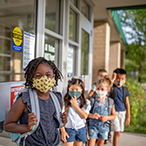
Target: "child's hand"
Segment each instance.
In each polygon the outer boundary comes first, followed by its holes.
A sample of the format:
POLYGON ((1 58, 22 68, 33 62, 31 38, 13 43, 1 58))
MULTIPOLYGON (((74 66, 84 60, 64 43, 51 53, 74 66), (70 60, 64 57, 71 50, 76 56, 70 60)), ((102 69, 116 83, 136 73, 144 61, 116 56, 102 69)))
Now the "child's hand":
POLYGON ((67 123, 67 112, 63 112, 62 115, 62 121, 64 125, 67 123))
POLYGON ((70 102, 73 107, 77 106, 77 101, 76 97, 71 97, 71 98, 70 102))
POLYGON ((65 128, 63 127, 59 130, 61 130, 61 139, 63 142, 67 142, 66 137, 69 138, 69 136, 65 130, 65 128))
POLYGON ((117 75, 118 74, 114 73, 112 75, 112 81, 113 83, 116 79, 117 75))
POLYGON ((93 115, 93 119, 98 119, 102 116, 97 113, 94 113, 93 115))
POLYGON ((107 117, 108 116, 103 116, 103 114, 100 118, 100 119, 102 122, 106 122, 108 120, 107 117))
POLYGON ((130 118, 128 118, 127 117, 125 126, 128 126, 130 123, 130 118))
POLYGON ((34 125, 38 124, 35 122, 38 122, 36 115, 33 113, 29 113, 28 116, 28 123, 27 128, 30 132, 32 129, 33 125, 34 125))

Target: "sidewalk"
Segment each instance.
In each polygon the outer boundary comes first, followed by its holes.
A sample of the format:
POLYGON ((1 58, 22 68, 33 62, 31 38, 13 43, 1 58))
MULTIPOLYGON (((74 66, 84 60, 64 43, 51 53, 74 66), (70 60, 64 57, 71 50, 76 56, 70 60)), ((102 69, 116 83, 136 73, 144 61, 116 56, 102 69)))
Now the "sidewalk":
POLYGON ((4 132, 0 133, 0 146, 17 146, 15 143, 11 142, 11 141, 10 137, 8 133, 3 131, 4 132))
MULTIPOLYGON (((139 134, 135 133, 123 132, 125 133, 121 133, 120 139, 119 142, 119 146, 146 146, 146 134, 139 134)), ((109 143, 104 146, 112 146, 112 144, 109 144, 109 143)), ((113 137, 113 132, 112 134, 112 139, 113 137)))
MULTIPOLYGON (((139 134, 133 133, 123 132, 125 133, 121 133, 120 139, 119 146, 145 146, 146 144, 146 134, 139 134)), ((18 146, 14 143, 12 143, 10 138, 8 134, 9 133, 4 132, 2 133, 0 133, 0 146, 18 146)), ((110 144, 105 144, 107 145, 103 145, 106 146, 113 146, 110 144)), ((63 146, 62 143, 61 146, 63 146)))

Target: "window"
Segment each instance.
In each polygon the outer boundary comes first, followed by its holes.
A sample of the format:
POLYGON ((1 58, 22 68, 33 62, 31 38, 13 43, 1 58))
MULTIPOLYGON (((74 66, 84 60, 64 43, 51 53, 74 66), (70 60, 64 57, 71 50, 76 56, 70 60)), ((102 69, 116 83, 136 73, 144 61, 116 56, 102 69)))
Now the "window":
POLYGON ((81 0, 81 11, 84 16, 89 20, 90 20, 90 9, 89 5, 84 1, 86 0, 81 0))
POLYGON ((58 45, 59 47, 58 43, 59 45, 59 40, 54 38, 47 35, 45 36, 45 40, 44 55, 45 59, 53 61, 57 66, 58 63, 58 45))
POLYGON ((54 1, 50 0, 46 0, 46 12, 45 23, 45 27, 48 29, 57 33, 60 33, 60 28, 59 30, 60 22, 60 16, 61 12, 60 11, 60 7, 61 3, 60 0, 52 0, 54 1))
POLYGON ((68 77, 73 76, 74 76, 78 73, 76 73, 77 69, 77 56, 76 58, 77 54, 77 51, 75 46, 69 45, 68 50, 67 65, 67 75, 68 77))
POLYGON ((89 46, 89 34, 85 31, 82 29, 82 34, 81 49, 81 75, 87 75, 88 73, 88 60, 89 46))
POLYGON ((77 0, 70 0, 70 1, 73 5, 77 7, 77 0))
POLYGON ((76 28, 77 24, 77 14, 71 9, 70 8, 69 22, 69 39, 73 41, 76 41, 76 35, 77 29, 76 31, 77 27, 76 28))
POLYGON ((35 4, 35 0, 25 0, 27 1, 21 0, 10 0, 6 2, 5 0, 1 1, 0 2, 0 65, 1 63, 0 70, 0 82, 13 81, 17 81, 24 80, 23 65, 23 51, 20 51, 22 52, 12 50, 12 32, 13 28, 17 26, 21 28, 23 30, 21 31, 26 31, 31 33, 35 33, 34 30, 34 16, 35 4))

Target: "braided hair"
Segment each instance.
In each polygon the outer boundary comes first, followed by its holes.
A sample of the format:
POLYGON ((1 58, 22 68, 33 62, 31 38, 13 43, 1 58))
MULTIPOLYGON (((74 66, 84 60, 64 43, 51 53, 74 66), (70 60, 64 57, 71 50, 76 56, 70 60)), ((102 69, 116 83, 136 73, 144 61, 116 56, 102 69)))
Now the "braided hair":
POLYGON ((67 92, 64 97, 64 102, 66 107, 69 107, 71 105, 70 100, 71 98, 69 94, 69 89, 71 85, 75 85, 76 84, 80 86, 82 90, 82 93, 80 97, 78 98, 81 100, 79 108, 80 107, 81 108, 85 106, 86 109, 87 105, 85 95, 84 84, 82 80, 77 78, 71 78, 73 79, 69 80, 67 88, 67 92))
POLYGON ((49 61, 47 60, 43 57, 39 57, 37 58, 36 58, 30 61, 28 65, 26 66, 25 71, 26 71, 24 76, 26 79, 25 85, 26 87, 28 86, 32 87, 33 82, 32 81, 33 78, 36 70, 39 65, 44 63, 49 65, 52 70, 53 70, 53 74, 55 74, 55 78, 56 82, 54 86, 57 86, 58 84, 58 82, 59 78, 62 82, 63 75, 62 74, 53 62, 49 60, 49 61))

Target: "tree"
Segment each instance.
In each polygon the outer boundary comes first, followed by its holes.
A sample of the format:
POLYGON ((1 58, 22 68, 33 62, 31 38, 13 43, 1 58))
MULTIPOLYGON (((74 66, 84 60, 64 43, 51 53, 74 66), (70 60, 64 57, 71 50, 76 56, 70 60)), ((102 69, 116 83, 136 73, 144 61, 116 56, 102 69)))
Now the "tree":
POLYGON ((144 82, 146 81, 146 77, 144 75, 146 72, 146 51, 146 9, 139 9, 135 10, 128 10, 120 11, 118 12, 120 17, 122 26, 124 27, 128 27, 129 29, 124 33, 128 34, 129 38, 128 38, 131 42, 131 44, 127 45, 127 50, 126 59, 130 60, 129 61, 128 63, 128 60, 126 65, 127 65, 126 69, 129 71, 133 71, 138 72, 138 81, 140 82, 144 82), (133 64, 129 63, 132 62, 133 62, 133 64))

